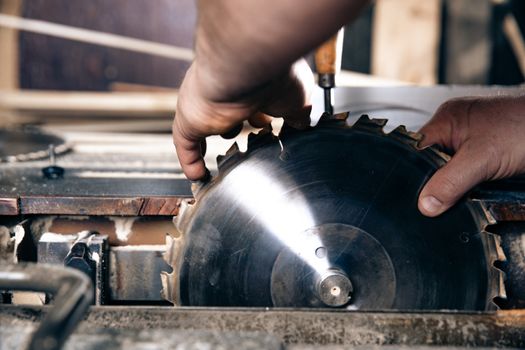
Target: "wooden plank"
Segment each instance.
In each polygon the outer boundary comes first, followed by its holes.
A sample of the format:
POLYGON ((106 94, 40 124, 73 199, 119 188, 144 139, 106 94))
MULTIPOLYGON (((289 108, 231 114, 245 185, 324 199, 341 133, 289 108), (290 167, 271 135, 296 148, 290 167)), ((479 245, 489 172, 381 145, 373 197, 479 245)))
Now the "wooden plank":
POLYGON ((18 215, 19 213, 18 199, 16 198, 0 198, 0 215, 18 215))
POLYGON ((127 216, 137 216, 143 203, 143 198, 118 198, 96 197, 45 197, 36 196, 34 197, 20 197, 20 210, 22 214, 38 214, 61 215, 104 215, 127 216))
POLYGON ((136 52, 159 56, 165 58, 181 60, 191 62, 194 57, 194 52, 190 49, 173 45, 168 45, 151 41, 133 38, 125 36, 102 32, 54 23, 52 22, 22 18, 23 17, 0 14, 0 26, 66 39, 76 41, 136 52))
POLYGON ((374 16, 372 39, 372 74, 387 78, 400 80, 423 85, 435 84, 437 80, 438 62, 438 52, 440 33, 440 24, 441 4, 440 0, 377 0, 374 16))
MULTIPOLYGON (((176 60, 140 52, 118 49, 23 31, 20 35, 21 84, 22 88, 52 90, 107 90, 110 84, 115 81, 172 87, 179 86, 190 63, 184 60, 176 60)), ((195 0, 161 0, 153 2, 141 0, 98 0, 82 1, 60 0, 47 0, 43 1, 23 1, 23 14, 26 19, 43 21, 162 44, 190 49, 193 45, 193 35, 197 13, 195 0)), ((148 46, 133 46, 142 50, 148 46)))
POLYGON ((177 215, 183 198, 170 197, 166 198, 156 197, 151 197, 149 198, 145 198, 139 214, 144 216, 151 215, 160 215, 173 216, 177 215))
POLYGON ((120 216, 172 216, 177 214, 179 209, 182 198, 174 197, 150 197, 146 198, 140 197, 62 197, 40 196, 29 196, 20 198, 20 214, 27 214, 68 215, 97 215, 120 216))
POLYGON ((506 200, 508 201, 498 200, 483 200, 484 205, 496 221, 500 222, 503 221, 525 221, 525 203, 518 201, 514 201, 506 200))
POLYGON ((67 116, 72 119, 80 117, 108 116, 117 117, 161 117, 172 118, 176 107, 177 97, 177 92, 151 92, 147 93, 129 92, 69 92, 47 91, 26 91, 12 91, 0 92, 0 109, 13 111, 25 114, 47 116, 45 115, 60 116, 67 116))

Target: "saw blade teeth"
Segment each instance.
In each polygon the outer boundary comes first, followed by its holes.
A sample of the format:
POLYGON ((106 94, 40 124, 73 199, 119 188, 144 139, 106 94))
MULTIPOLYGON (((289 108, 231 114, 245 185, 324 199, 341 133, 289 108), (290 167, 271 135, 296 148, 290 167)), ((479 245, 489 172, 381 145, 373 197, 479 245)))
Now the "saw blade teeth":
POLYGON ((354 126, 358 126, 362 124, 368 125, 368 122, 369 124, 371 120, 370 117, 366 114, 364 114, 359 117, 359 119, 355 122, 354 126))
POLYGON ((365 123, 369 123, 371 120, 369 116, 367 115, 369 114, 362 114, 359 118, 355 123, 358 124, 365 123))
POLYGON ((171 259, 171 254, 173 246, 173 242, 174 240, 172 236, 168 234, 167 234, 165 238, 166 251, 164 252, 163 257, 166 262, 170 261, 171 259))
POLYGON ((370 123, 372 123, 378 127, 382 128, 387 124, 388 120, 389 119, 378 119, 374 118, 370 120, 370 123))
POLYGON ((354 124, 353 127, 366 126, 370 123, 370 117, 367 115, 369 114, 364 114, 360 116, 354 124))
POLYGON ((169 273, 165 271, 162 271, 160 275, 161 281, 161 285, 162 287, 160 292, 161 296, 162 299, 174 304, 173 300, 172 299, 172 289, 171 287, 173 283, 173 279, 172 274, 169 273))
POLYGON ((206 170, 204 177, 201 179, 196 181, 192 181, 191 184, 191 190, 194 198, 198 197, 200 191, 208 185, 212 180, 212 176, 210 171, 206 167, 205 172, 206 170))
POLYGON ((507 261, 505 254, 502 248, 501 239, 502 238, 498 235, 494 234, 491 235, 494 237, 495 261, 503 262, 507 261))
POLYGON ((282 127, 277 138, 281 139, 284 137, 288 137, 291 135, 297 134, 298 133, 302 131, 291 126, 286 122, 284 122, 282 127))
POLYGON ((420 132, 407 131, 407 134, 418 143, 423 140, 424 137, 423 134, 419 133, 420 132))
POLYGON ((234 142, 230 148, 226 151, 225 156, 230 156, 238 152, 239 152, 239 147, 237 142, 234 142))
POLYGON ((225 162, 226 158, 227 159, 234 154, 238 152, 239 152, 239 147, 236 141, 230 147, 225 153, 226 154, 221 154, 216 157, 216 161, 219 167, 221 164, 225 162))
POLYGON ((226 167, 230 165, 235 162, 235 161, 240 159, 241 155, 243 154, 240 150, 239 146, 237 142, 234 142, 230 148, 228 149, 224 155, 219 155, 216 159, 219 172, 220 173, 224 171, 226 167))
POLYGON ((322 124, 334 122, 345 122, 345 125, 350 113, 348 112, 339 113, 331 115, 325 112, 326 113, 323 113, 319 120, 318 124, 322 124))
MULTIPOLYGON (((161 271, 161 287, 162 285, 161 293, 161 297, 165 300, 167 300, 173 303, 171 299, 172 293, 171 287, 172 285, 172 273, 165 271, 161 271)), ((171 267, 170 263, 172 254, 173 244, 173 239, 170 235, 166 235, 165 239, 165 243, 166 249, 162 256, 164 261, 171 267)))
POLYGON ((343 113, 339 113, 334 116, 337 120, 345 121, 345 123, 348 119, 350 114, 350 112, 341 112, 343 113))
POLYGON ((487 261, 488 269, 489 293, 487 303, 487 310, 496 310, 500 308, 496 301, 507 299, 505 284, 506 276, 505 272, 499 268, 500 264, 506 262, 507 259, 503 250, 501 241, 501 237, 497 234, 487 231, 487 226, 496 224, 497 222, 485 205, 479 200, 471 200, 474 211, 477 212, 480 217, 481 225, 481 237, 484 248, 487 261))
POLYGON ((221 166, 221 165, 226 157, 223 155, 218 155, 216 158, 216 162, 219 169, 221 166))
POLYGON ((173 223, 178 234, 180 237, 184 232, 183 227, 185 223, 185 218, 190 216, 189 214, 193 207, 193 199, 189 200, 187 199, 181 201, 177 215, 173 217, 173 223))
POLYGON ((507 298, 506 290, 505 286, 506 274, 502 270, 498 268, 493 266, 489 271, 489 277, 493 284, 491 287, 490 299, 488 303, 490 309, 500 309, 500 306, 498 305, 498 301, 506 300, 507 298))
POLYGON ((492 310, 499 309, 499 305, 495 302, 502 299, 504 300, 507 298, 505 284, 506 275, 497 265, 506 261, 506 257, 501 246, 501 238, 499 235, 483 230, 481 234, 482 239, 486 252, 488 268, 489 288, 489 293, 487 303, 487 309, 492 310))
POLYGON ((408 132, 405 126, 403 125, 399 125, 393 130, 389 133, 390 136, 395 137, 401 140, 402 141, 408 141, 410 144, 410 141, 416 141, 412 139, 408 133, 408 132))
POLYGON ((180 266, 180 260, 182 256, 183 246, 183 237, 182 235, 176 238, 166 234, 166 251, 163 255, 163 258, 167 264, 171 267, 172 272, 164 271, 161 272, 161 283, 162 287, 161 292, 161 297, 176 306, 180 305, 179 280, 177 266, 180 266))
POLYGON ((472 202, 478 211, 478 212, 482 213, 483 216, 486 221, 483 227, 481 228, 484 230, 490 225, 495 225, 497 222, 493 215, 492 214, 483 203, 483 202, 478 199, 472 199, 472 202))
POLYGON ((398 125, 392 132, 392 133, 396 133, 406 135, 408 135, 408 133, 405 125, 398 125))
POLYGON ((498 264, 506 262, 506 257, 501 244, 501 237, 497 234, 490 232, 486 230, 489 225, 493 225, 497 223, 493 216, 483 203, 479 200, 471 200, 474 211, 480 216, 481 226, 481 233, 480 233, 486 256, 488 269, 488 286, 489 290, 487 304, 487 310, 496 310, 500 308, 496 301, 507 299, 505 284, 506 276, 505 272, 499 268, 498 264))
POLYGON ((275 140, 277 140, 277 138, 273 133, 271 126, 270 124, 269 126, 264 128, 260 130, 254 138, 253 138, 251 144, 249 139, 248 141, 248 148, 252 147, 257 144, 263 144, 271 142, 275 140))
POLYGON ((383 128, 386 124, 388 120, 386 119, 374 119, 376 118, 370 119, 369 115, 363 114, 355 123, 352 127, 352 128, 364 130, 368 130, 374 132, 378 132, 383 133, 383 128))
POLYGON ((417 149, 419 149, 419 143, 422 139, 422 135, 416 132, 408 131, 404 125, 400 125, 390 132, 391 136, 396 138, 403 142, 404 142, 411 145, 417 149))

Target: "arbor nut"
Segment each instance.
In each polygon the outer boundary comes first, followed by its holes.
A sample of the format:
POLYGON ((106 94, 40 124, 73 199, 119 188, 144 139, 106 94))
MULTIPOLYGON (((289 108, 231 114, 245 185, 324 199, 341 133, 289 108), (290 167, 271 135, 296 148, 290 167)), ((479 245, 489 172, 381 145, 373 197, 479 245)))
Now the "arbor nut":
POLYGON ((317 288, 317 293, 322 302, 328 306, 335 307, 345 306, 351 299, 351 295, 353 291, 353 287, 350 280, 343 271, 336 269, 329 269, 322 275, 318 281, 317 288))

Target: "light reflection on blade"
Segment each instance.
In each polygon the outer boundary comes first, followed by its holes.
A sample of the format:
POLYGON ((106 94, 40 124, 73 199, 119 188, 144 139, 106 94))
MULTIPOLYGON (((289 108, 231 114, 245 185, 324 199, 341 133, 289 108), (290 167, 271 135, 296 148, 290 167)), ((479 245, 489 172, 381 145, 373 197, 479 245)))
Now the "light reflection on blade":
POLYGON ((224 187, 230 189, 226 195, 241 203, 243 209, 249 212, 255 219, 261 223, 277 238, 314 270, 321 274, 325 272, 330 266, 327 257, 317 257, 315 253, 317 248, 323 246, 319 237, 307 234, 306 230, 316 225, 306 200, 300 193, 288 191, 294 187, 292 181, 282 177, 278 179, 272 178, 272 174, 278 173, 268 162, 261 162, 257 164, 250 164, 250 166, 240 166, 233 170, 225 180, 227 182, 224 187))

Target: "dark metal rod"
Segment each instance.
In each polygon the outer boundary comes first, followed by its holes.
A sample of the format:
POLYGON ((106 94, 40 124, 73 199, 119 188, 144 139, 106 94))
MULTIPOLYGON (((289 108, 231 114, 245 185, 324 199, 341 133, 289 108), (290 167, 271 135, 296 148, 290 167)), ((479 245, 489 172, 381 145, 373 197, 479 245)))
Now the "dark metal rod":
POLYGON ((329 114, 329 115, 333 115, 333 108, 331 96, 331 88, 324 88, 324 98, 325 112, 329 114))
POLYGON ((0 267, 0 290, 18 290, 50 293, 54 295, 54 306, 35 331, 28 346, 29 350, 41 349, 46 350, 55 350, 60 349, 68 337, 82 319, 89 307, 93 298, 93 290, 91 282, 87 276, 77 270, 65 267, 40 264, 22 263, 24 264, 10 265, 0 267))

